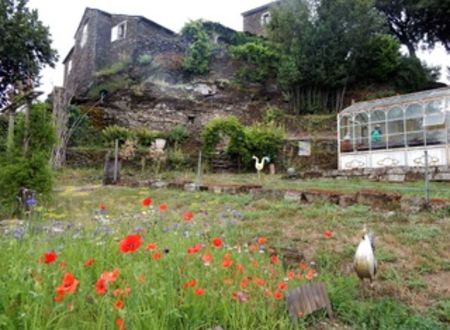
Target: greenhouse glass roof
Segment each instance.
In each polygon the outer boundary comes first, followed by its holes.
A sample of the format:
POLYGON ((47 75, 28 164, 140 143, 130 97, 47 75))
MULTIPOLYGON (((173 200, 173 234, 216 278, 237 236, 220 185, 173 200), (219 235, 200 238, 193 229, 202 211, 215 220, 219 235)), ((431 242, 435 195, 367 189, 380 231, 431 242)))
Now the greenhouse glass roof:
POLYGON ((392 106, 416 102, 421 102, 426 100, 439 99, 445 97, 450 97, 450 87, 441 88, 424 91, 413 93, 401 95, 378 99, 370 101, 360 102, 354 104, 344 109, 340 114, 347 114, 364 111, 370 111, 387 108, 392 106))

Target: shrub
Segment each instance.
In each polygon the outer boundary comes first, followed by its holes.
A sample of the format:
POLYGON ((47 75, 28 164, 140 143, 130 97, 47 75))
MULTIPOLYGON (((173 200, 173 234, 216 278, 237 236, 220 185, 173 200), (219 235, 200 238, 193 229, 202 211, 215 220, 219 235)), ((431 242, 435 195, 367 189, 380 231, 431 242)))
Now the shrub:
POLYGON ((155 139, 159 137, 161 135, 157 132, 154 132, 148 129, 142 127, 133 130, 133 133, 137 140, 138 146, 145 147, 149 147, 155 139))
POLYGON ((212 49, 208 35, 204 29, 201 21, 191 21, 184 26, 182 30, 182 35, 190 41, 191 43, 183 64, 184 70, 188 73, 202 75, 209 72, 209 66, 211 58, 212 49))
POLYGON ((238 70, 237 77, 240 81, 259 82, 264 82, 271 76, 269 75, 275 76, 276 68, 276 64, 278 60, 278 55, 274 50, 261 40, 256 40, 240 45, 231 47, 230 49, 233 57, 240 60, 241 68, 238 70))
POLYGON ((143 66, 151 63, 153 59, 151 55, 149 54, 142 54, 138 57, 137 61, 139 65, 143 66))
POLYGON ((95 77, 100 78, 102 78, 112 76, 120 73, 126 70, 129 66, 131 62, 128 58, 127 58, 115 63, 108 67, 98 71, 95 73, 95 77))
POLYGON ((169 131, 167 135, 167 139, 176 146, 181 143, 188 138, 189 134, 188 129, 183 125, 177 125, 169 131))
POLYGON ((123 144, 127 139, 131 139, 133 138, 133 134, 128 128, 122 127, 115 125, 111 126, 109 126, 104 129, 103 128, 102 134, 104 141, 109 145, 113 145, 115 140, 119 140, 119 145, 123 144))
POLYGON ((252 161, 251 157, 254 155, 260 158, 267 156, 269 157, 271 161, 275 160, 284 140, 285 136, 284 130, 273 125, 256 124, 252 126, 245 128, 245 147, 247 151, 245 154, 244 163, 248 166, 252 165, 252 161))
POLYGON ((56 137, 50 112, 45 104, 40 103, 32 106, 30 113, 29 140, 29 146, 27 154, 23 155, 22 150, 22 146, 25 133, 25 122, 23 114, 18 114, 13 149, 10 154, 0 151, 0 214, 9 215, 13 212, 16 201, 16 196, 22 186, 34 190, 42 197, 46 197, 51 192, 53 180, 49 161, 52 149, 56 141, 56 137))

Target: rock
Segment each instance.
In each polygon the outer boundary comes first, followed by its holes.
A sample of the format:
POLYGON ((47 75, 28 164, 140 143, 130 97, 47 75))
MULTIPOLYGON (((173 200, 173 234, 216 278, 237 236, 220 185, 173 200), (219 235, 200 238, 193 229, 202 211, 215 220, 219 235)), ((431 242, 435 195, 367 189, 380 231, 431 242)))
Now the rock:
POLYGON ((296 175, 296 171, 295 168, 291 167, 287 169, 287 173, 288 177, 292 177, 296 175))
POLYGON ((151 187, 154 188, 158 189, 162 188, 166 188, 168 185, 168 183, 164 181, 155 181, 151 183, 151 187))
POLYGON ((299 202, 301 202, 303 198, 303 192, 299 191, 291 190, 287 190, 289 191, 285 191, 284 195, 284 199, 288 201, 299 202))
POLYGON ((400 206, 402 211, 408 213, 417 213, 426 209, 426 202, 424 198, 412 197, 402 197, 400 201, 400 206))
POLYGON ((199 186, 195 183, 189 183, 184 185, 184 190, 190 192, 194 192, 199 190, 199 186))

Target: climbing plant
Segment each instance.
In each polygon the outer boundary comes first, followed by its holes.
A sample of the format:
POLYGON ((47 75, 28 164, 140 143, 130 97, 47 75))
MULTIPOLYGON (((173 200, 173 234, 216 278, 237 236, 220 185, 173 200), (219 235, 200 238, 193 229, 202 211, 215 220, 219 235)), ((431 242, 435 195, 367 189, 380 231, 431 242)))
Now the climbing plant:
POLYGON ((228 136, 230 139, 226 152, 231 156, 242 156, 246 152, 245 145, 245 138, 244 127, 236 117, 230 116, 231 117, 213 119, 207 124, 202 133, 203 149, 206 155, 207 156, 211 156, 215 148, 220 141, 222 136, 228 136))
POLYGON ((230 117, 214 119, 207 124, 202 134, 203 145, 203 149, 207 157, 211 156, 215 148, 223 136, 227 136, 230 140, 228 145, 226 151, 230 156, 241 163, 245 169, 252 167, 252 156, 255 155, 259 157, 269 156, 271 159, 275 159, 282 145, 285 136, 284 129, 271 124, 258 123, 249 127, 244 127, 236 117, 230 115, 230 117))

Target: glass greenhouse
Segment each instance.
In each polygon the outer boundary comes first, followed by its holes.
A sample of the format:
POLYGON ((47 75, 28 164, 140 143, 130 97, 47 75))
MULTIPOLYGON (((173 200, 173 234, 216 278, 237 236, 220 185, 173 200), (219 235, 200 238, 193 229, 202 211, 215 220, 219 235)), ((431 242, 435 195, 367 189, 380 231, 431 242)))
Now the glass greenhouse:
POLYGON ((339 169, 394 167, 399 166, 425 166, 425 150, 428 151, 428 166, 450 166, 450 87, 442 88, 364 102, 356 103, 345 109, 338 115, 339 169))

